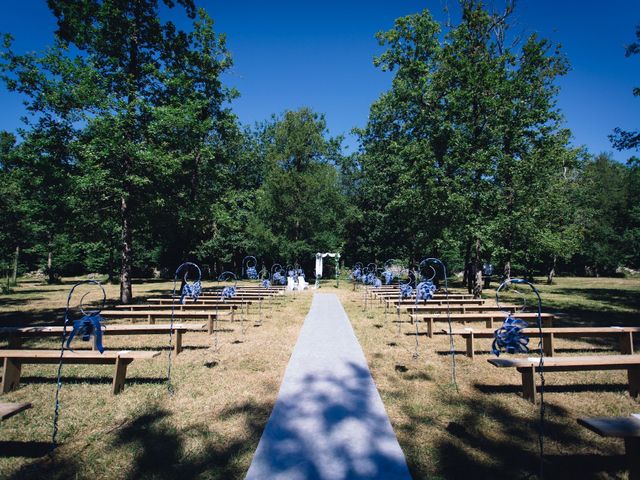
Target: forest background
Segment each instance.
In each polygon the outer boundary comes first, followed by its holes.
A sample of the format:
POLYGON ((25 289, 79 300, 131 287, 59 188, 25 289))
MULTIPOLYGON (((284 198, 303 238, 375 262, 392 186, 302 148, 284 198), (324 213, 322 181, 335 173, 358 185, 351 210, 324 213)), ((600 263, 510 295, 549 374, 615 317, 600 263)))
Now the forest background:
MULTIPOLYGON (((359 150, 345 154, 342 137, 329 135, 324 115, 305 107, 276 114, 258 125, 241 125, 232 107, 240 92, 225 86, 220 77, 233 65, 224 34, 215 31, 213 20, 191 0, 48 0, 58 25, 50 47, 38 53, 16 53, 10 34, 4 35, 0 52, 0 77, 7 89, 26 98, 28 114, 17 134, 0 131, 0 264, 10 284, 19 274, 41 269, 53 283, 61 276, 100 272, 121 283, 121 301, 131 300, 133 276, 172 275, 176 266, 187 259, 199 263, 211 279, 228 268, 239 273, 243 257, 254 254, 262 265, 299 263, 310 274, 316 251, 340 251, 345 265, 399 259, 409 264, 430 255, 441 258, 453 272, 490 261, 504 275, 613 275, 640 269, 640 159, 632 155, 625 164, 570 144, 571 134, 557 105, 558 81, 571 65, 558 45, 537 35, 515 36, 509 28, 517 4, 507 1, 499 11, 477 0, 460 0, 460 22, 439 22, 428 9, 396 20, 392 28, 377 35, 384 52, 373 60, 376 66, 393 74, 392 86, 371 105, 367 126, 356 130, 359 150), (188 18, 192 28, 182 30, 170 19, 175 15, 188 18)), ((613 149, 638 151, 640 132, 615 129, 610 135, 613 149)), ((636 63, 640 52, 640 31, 630 32, 625 54, 636 63)), ((639 86, 628 97, 640 96, 639 86)))

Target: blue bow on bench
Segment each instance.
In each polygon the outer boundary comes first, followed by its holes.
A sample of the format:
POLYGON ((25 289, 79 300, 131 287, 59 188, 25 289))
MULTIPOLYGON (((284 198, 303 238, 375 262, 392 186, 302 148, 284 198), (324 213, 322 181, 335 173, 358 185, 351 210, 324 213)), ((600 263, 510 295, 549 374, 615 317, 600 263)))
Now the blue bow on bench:
POLYGON ((384 270, 386 271, 381 272, 385 279, 385 285, 389 285, 392 281, 394 277, 394 273, 389 270, 384 270))
POLYGON ((198 281, 196 281, 191 284, 185 283, 182 290, 180 299, 180 303, 183 304, 185 303, 186 297, 191 297, 195 302, 201 294, 202 290, 201 283, 198 281))
POLYGON ((261 283, 263 288, 268 289, 271 287, 271 283, 268 279, 264 279, 261 283))
POLYGON ((273 278, 274 282, 278 282, 279 284, 284 285, 286 284, 286 279, 280 272, 276 272, 273 274, 273 278))
POLYGON ((234 286, 228 286, 223 288, 221 296, 222 299, 235 297, 236 293, 236 287, 234 286))
POLYGON ((421 282, 417 285, 416 292, 416 304, 419 300, 425 302, 428 300, 432 299, 435 292, 437 288, 430 280, 426 280, 428 281, 421 282))
POLYGON ((248 279, 255 280, 259 278, 258 275, 256 268, 253 266, 249 266, 248 268, 247 266, 246 274, 248 279))
POLYGON ((514 318, 509 314, 501 327, 497 329, 494 333, 495 338, 492 344, 492 353, 499 357, 501 352, 511 353, 525 353, 529 351, 528 347, 529 339, 527 336, 523 335, 522 330, 528 326, 528 323, 522 319, 514 318))
POLYGON ((80 335, 83 341, 89 341, 92 336, 94 337, 96 349, 102 354, 104 350, 102 343, 102 326, 101 324, 102 318, 99 313, 93 313, 73 322, 73 328, 66 341, 66 347, 69 348, 71 342, 76 335, 80 335))
POLYGON ((401 297, 404 299, 412 297, 413 289, 410 284, 402 284, 400 285, 400 289, 401 297))

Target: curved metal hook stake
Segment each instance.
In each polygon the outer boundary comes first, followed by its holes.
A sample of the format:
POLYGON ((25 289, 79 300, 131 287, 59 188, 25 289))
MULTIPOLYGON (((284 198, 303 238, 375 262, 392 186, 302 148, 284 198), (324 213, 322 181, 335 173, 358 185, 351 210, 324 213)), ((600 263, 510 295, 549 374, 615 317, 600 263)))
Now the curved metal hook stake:
POLYGON ((232 278, 234 282, 234 286, 237 286, 237 281, 238 283, 237 277, 235 273, 230 271, 224 271, 226 272, 222 272, 218 278, 219 282, 223 281, 227 281, 231 279, 232 278))
POLYGON ((511 284, 515 285, 514 293, 520 295, 522 299, 522 305, 516 313, 522 313, 527 306, 525 292, 521 292, 518 288, 518 285, 528 285, 536 297, 537 301, 537 319, 538 327, 542 329, 541 320, 541 315, 542 301, 538 289, 530 282, 523 279, 512 278, 504 281, 496 290, 496 302, 498 309, 508 314, 510 310, 505 310, 500 307, 500 292, 506 287, 511 284))
POLYGON ((57 378, 54 409, 52 440, 51 450, 53 451, 57 445, 58 422, 59 418, 60 404, 59 397, 62 386, 62 377, 63 359, 65 348, 65 342, 67 335, 67 327, 70 322, 69 316, 71 299, 76 288, 82 285, 94 285, 99 287, 102 293, 102 305, 100 309, 86 311, 84 308, 84 299, 90 292, 85 293, 81 298, 79 304, 79 308, 83 316, 96 315, 103 309, 106 303, 106 291, 99 281, 91 279, 78 282, 73 285, 68 294, 66 304, 64 316, 63 330, 61 338, 61 342, 60 353, 57 372, 57 378))
POLYGON ((444 264, 440 259, 433 257, 429 257, 422 260, 419 265, 419 268, 429 265, 435 271, 434 265, 441 267, 445 286, 445 295, 447 306, 447 316, 450 344, 450 353, 452 360, 452 381, 457 391, 458 390, 457 381, 455 348, 452 330, 452 326, 450 313, 450 307, 448 285, 448 278, 446 266, 444 264))
POLYGON ((537 288, 529 281, 522 279, 513 278, 504 281, 496 290, 496 302, 499 308, 500 292, 507 286, 511 284, 516 284, 516 292, 524 297, 524 293, 517 290, 517 285, 525 285, 529 287, 537 298, 537 323, 539 335, 539 358, 538 371, 541 383, 540 388, 540 403, 539 434, 540 478, 543 478, 544 468, 543 470, 544 460, 544 418, 545 414, 544 391, 545 387, 544 366, 543 331, 542 330, 542 302, 540 294, 537 288))
POLYGON ((175 288, 175 282, 179 276, 181 271, 186 268, 183 278, 185 282, 188 282, 189 267, 195 267, 198 275, 196 280, 193 282, 200 282, 202 275, 200 267, 196 264, 192 262, 184 262, 177 268, 175 273, 174 280, 174 290, 175 288))
POLYGON ((253 268, 256 269, 257 267, 257 262, 258 264, 256 257, 252 256, 245 256, 242 261, 241 266, 242 264, 242 270, 241 275, 244 279, 244 277, 249 268, 253 268), (253 260, 253 264, 250 264, 251 260, 253 260))
POLYGON ((68 315, 70 308, 70 304, 72 296, 76 288, 81 285, 96 285, 101 289, 103 298, 102 299, 102 307, 97 310, 92 310, 86 311, 84 308, 84 298, 92 292, 86 292, 81 298, 79 304, 79 308, 81 312, 84 316, 89 315, 94 315, 99 313, 104 307, 106 303, 106 292, 104 288, 100 282, 96 280, 84 280, 74 284, 70 290, 68 295, 67 300, 65 311, 65 316, 64 320, 66 325, 68 322, 68 315))

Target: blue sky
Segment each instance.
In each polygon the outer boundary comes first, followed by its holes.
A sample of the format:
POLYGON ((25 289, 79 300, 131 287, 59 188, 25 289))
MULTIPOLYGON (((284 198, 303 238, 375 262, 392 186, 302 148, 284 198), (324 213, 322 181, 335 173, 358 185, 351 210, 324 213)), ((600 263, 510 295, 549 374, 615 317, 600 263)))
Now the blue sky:
MULTIPOLYGON (((374 35, 377 31, 391 29, 395 18, 428 8, 439 20, 444 20, 443 7, 448 4, 453 11, 456 1, 370 0, 306 2, 302 1, 248 1, 200 0, 198 4, 206 8, 215 21, 217 31, 226 33, 228 45, 234 59, 234 66, 225 76, 225 83, 238 89, 242 96, 232 104, 242 123, 249 124, 269 118, 272 114, 307 106, 325 114, 331 135, 344 134, 346 151, 352 151, 357 145, 354 137, 348 134, 352 128, 365 125, 371 103, 390 86, 392 76, 373 67, 373 57, 381 52, 374 35)), ((558 103, 574 136, 573 144, 586 146, 592 154, 609 150, 617 160, 624 161, 635 152, 615 152, 607 137, 616 125, 629 130, 640 128, 640 98, 632 97, 632 88, 640 85, 640 56, 625 58, 624 46, 634 40, 635 25, 640 24, 640 0, 610 0, 606 2, 594 0, 520 0, 513 18, 513 31, 524 36, 533 32, 561 44, 572 68, 567 76, 559 80, 560 92, 558 103)), ((0 32, 10 32, 15 38, 15 49, 20 52, 38 50, 51 43, 55 23, 43 0, 25 0, 21 2, 5 1, 0 19, 0 32)), ((24 112, 19 98, 0 85, 0 129, 15 131, 24 112)))

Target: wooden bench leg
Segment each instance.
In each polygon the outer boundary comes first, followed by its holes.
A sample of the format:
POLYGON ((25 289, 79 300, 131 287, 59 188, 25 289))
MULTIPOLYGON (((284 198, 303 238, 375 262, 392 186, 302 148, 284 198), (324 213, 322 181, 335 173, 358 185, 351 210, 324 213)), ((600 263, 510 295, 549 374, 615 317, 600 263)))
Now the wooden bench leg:
POLYGON ((543 317, 542 320, 542 326, 546 328, 552 328, 553 326, 553 317, 543 317))
POLYGON ((625 448, 627 463, 629 471, 629 480, 640 480, 640 438, 636 437, 625 437, 625 448))
POLYGON ((640 393, 640 367, 636 366, 628 367, 628 384, 630 396, 636 399, 640 393))
POLYGON ((473 332, 471 332, 465 335, 466 339, 466 354, 469 358, 474 359, 474 336, 473 332))
POLYGON ((428 319, 427 317, 427 333, 429 338, 433 338, 434 330, 434 322, 433 318, 429 317, 428 319))
POLYGON ((182 350, 182 340, 183 332, 181 331, 175 331, 176 337, 174 349, 175 349, 175 354, 178 355, 182 350))
POLYGON ((18 360, 9 358, 5 358, 4 362, 1 389, 1 393, 7 393, 17 388, 20 382, 21 368, 21 364, 18 360))
POLYGON ((208 315, 207 318, 207 330, 210 335, 213 333, 213 317, 212 315, 208 315))
POLYGON ((633 354, 633 332, 625 332, 620 335, 620 350, 622 354, 633 354))
POLYGON ((542 340, 544 355, 550 357, 554 356, 554 334, 552 333, 544 333, 543 336, 542 340))
POLYGON ((531 403, 536 404, 536 391, 535 372, 533 367, 525 367, 517 369, 521 372, 523 391, 523 397, 531 402, 531 403))
POLYGON ((492 329, 494 325, 493 321, 493 317, 491 317, 486 319, 486 328, 488 328, 492 329))
POLYGON ((124 388, 126 377, 126 373, 128 365, 131 362, 118 357, 116 359, 112 393, 115 395, 121 392, 124 388))

